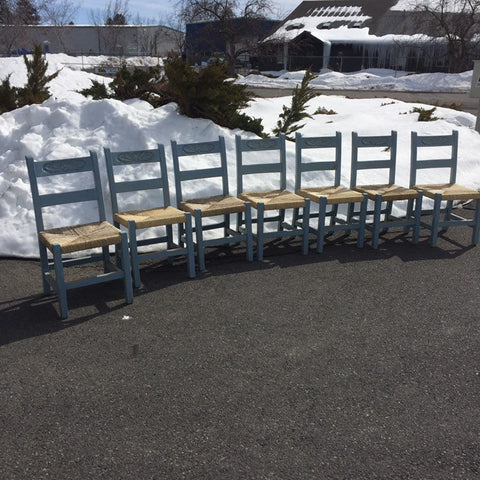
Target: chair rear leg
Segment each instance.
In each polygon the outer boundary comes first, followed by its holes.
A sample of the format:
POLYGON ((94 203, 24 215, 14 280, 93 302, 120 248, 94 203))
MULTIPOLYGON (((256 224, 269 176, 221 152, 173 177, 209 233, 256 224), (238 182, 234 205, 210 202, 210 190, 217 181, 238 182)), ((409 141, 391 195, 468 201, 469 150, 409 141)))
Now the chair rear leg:
POLYGON ((57 287, 57 291, 60 307, 60 314, 62 319, 68 318, 68 308, 66 287, 64 273, 64 269, 62 259, 61 249, 59 244, 53 244, 53 255, 55 275, 55 279, 57 287))

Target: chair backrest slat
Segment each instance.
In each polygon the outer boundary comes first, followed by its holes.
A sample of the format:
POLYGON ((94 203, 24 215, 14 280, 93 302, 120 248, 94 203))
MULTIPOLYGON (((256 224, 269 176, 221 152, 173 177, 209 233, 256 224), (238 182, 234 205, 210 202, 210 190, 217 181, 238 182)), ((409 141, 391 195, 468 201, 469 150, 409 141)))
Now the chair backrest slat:
POLYGON ((171 141, 171 146, 174 169, 177 202, 183 201, 183 182, 217 178, 221 180, 223 195, 229 195, 227 161, 225 141, 224 136, 219 136, 217 140, 213 141, 181 144, 174 140, 171 141), (201 162, 201 158, 207 156, 212 156, 219 165, 213 166, 198 166, 201 162), (190 157, 188 162, 185 161, 181 166, 180 157, 190 157))
MULTIPOLYGON (((34 161, 33 157, 26 156, 27 167, 31 189, 34 208, 37 230, 39 232, 45 229, 43 215, 43 208, 59 205, 82 203, 92 201, 96 202, 98 210, 98 220, 102 221, 106 219, 97 156, 95 152, 90 151, 90 156, 55 160, 34 161), (79 188, 67 191, 40 193, 38 179, 54 176, 65 176, 66 184, 71 176, 89 172, 93 178, 94 187, 89 189, 79 188)), ((84 181, 77 183, 84 187, 84 181)))
POLYGON ((46 177, 54 175, 62 175, 92 171, 93 167, 91 157, 80 157, 78 158, 64 159, 45 161, 38 161, 34 162, 35 174, 37 178, 46 177))
POLYGON ((392 185, 395 181, 397 150, 397 132, 392 130, 390 135, 366 136, 359 136, 357 132, 352 132, 352 147, 351 170, 350 184, 351 188, 356 187, 358 178, 357 172, 360 170, 379 170, 384 169, 388 170, 388 183, 392 185), (377 160, 368 155, 368 158, 363 158, 368 152, 364 151, 365 155, 359 155, 359 149, 379 149, 382 148, 387 158, 382 158, 377 160))
POLYGON ((315 171, 319 172, 334 171, 334 185, 337 186, 340 184, 341 172, 341 152, 342 136, 340 132, 336 132, 335 136, 304 137, 297 131, 295 139, 295 192, 302 187, 302 173, 315 171), (303 151, 312 149, 319 150, 333 149, 333 160, 315 161, 306 162, 303 158, 303 151))
POLYGON ((108 148, 104 148, 106 166, 109 183, 112 208, 114 213, 119 212, 119 198, 120 194, 134 192, 139 192, 147 190, 159 190, 162 195, 163 206, 170 206, 170 197, 168 179, 168 174, 166 164, 165 150, 163 144, 158 144, 157 148, 149 149, 113 152, 108 148), (126 166, 133 167, 143 177, 133 180, 126 180, 124 175, 119 174, 120 167, 126 166), (156 164, 145 174, 144 164, 156 164))
POLYGON ((235 139, 236 143, 237 179, 237 192, 240 193, 244 191, 243 182, 243 177, 249 175, 271 173, 279 173, 279 178, 278 189, 286 189, 286 152, 285 135, 280 133, 279 137, 260 139, 242 139, 240 135, 236 135, 235 139), (254 162, 256 163, 245 162, 244 153, 253 152, 258 152, 261 151, 274 151, 278 152, 278 162, 254 162))
POLYGON ((39 202, 42 208, 50 206, 61 205, 72 203, 79 203, 89 201, 95 201, 97 198, 97 193, 95 189, 88 189, 86 190, 80 190, 69 192, 52 193, 41 195, 39 198, 39 202))
POLYGON ((455 183, 456 179, 458 156, 458 131, 453 130, 451 135, 420 135, 416 132, 411 132, 411 154, 410 177, 410 186, 417 184, 417 170, 424 169, 449 169, 449 183, 455 183), (436 148, 450 147, 450 152, 447 158, 433 158, 419 159, 419 149, 428 148, 436 148))

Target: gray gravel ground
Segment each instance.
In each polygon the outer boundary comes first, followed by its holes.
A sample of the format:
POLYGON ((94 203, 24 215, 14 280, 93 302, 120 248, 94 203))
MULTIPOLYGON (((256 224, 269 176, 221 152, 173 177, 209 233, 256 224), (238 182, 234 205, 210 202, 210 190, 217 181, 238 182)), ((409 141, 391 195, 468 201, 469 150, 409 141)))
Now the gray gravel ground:
POLYGON ((324 254, 299 255, 299 243, 269 245, 264 262, 246 263, 243 250, 211 250, 207 258, 207 273, 189 281, 184 264, 153 264, 142 269, 143 286, 130 306, 124 305, 121 284, 106 285, 70 292, 70 319, 58 321, 56 300, 42 297, 38 261, 0 258, 2 300, 0 304, 0 477, 5 480, 52 479, 318 479, 480 479, 480 316, 479 247, 469 247, 470 230, 455 229, 432 249, 424 232, 418 247, 397 233, 387 235, 376 252, 369 245, 358 251, 354 239, 326 246, 324 254))

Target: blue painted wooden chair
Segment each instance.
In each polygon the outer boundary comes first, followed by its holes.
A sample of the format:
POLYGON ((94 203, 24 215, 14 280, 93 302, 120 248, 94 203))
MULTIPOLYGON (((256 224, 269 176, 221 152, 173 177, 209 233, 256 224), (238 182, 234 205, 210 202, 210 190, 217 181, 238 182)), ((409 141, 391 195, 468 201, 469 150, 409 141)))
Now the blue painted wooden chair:
MULTIPOLYGON (((310 232, 315 233, 317 237, 317 252, 322 253, 324 246, 324 238, 327 234, 338 231, 350 232, 352 230, 357 230, 357 245, 360 249, 364 244, 366 214, 368 195, 347 188, 341 185, 341 165, 342 135, 338 131, 334 136, 304 137, 297 131, 295 139, 296 157, 295 176, 295 192, 305 198, 309 198, 311 202, 318 204, 318 212, 310 212, 310 218, 318 218, 317 228, 310 226, 310 232), (356 203, 360 204, 360 214, 357 221, 348 222, 346 212, 344 216, 339 216, 338 211, 339 205, 348 205, 356 203), (309 150, 310 155, 314 154, 315 160, 306 159, 303 154, 304 150, 309 150), (330 224, 325 224, 328 217, 330 224), (308 184, 304 181, 308 178, 308 184), (327 205, 330 206, 327 212, 327 205)), ((296 222, 301 224, 304 219, 300 219, 296 222)))
POLYGON ((195 278, 195 265, 192 235, 192 222, 191 215, 171 206, 164 145, 159 145, 156 149, 133 151, 112 152, 108 147, 104 149, 113 213, 114 224, 118 227, 122 226, 128 229, 130 251, 134 282, 134 286, 138 288, 141 284, 139 263, 155 259, 169 259, 186 255, 188 274, 190 278, 195 278), (143 208, 139 201, 130 201, 131 208, 126 209, 122 206, 127 204, 127 197, 131 197, 132 192, 142 193, 148 190, 151 208, 143 208), (156 229, 155 234, 147 238, 138 239, 138 231, 147 229, 151 230, 156 227, 166 227, 161 229, 156 229), (172 225, 177 225, 180 232, 185 231, 185 243, 179 235, 178 243, 174 242, 172 225), (164 248, 156 251, 144 252, 139 254, 138 247, 157 245, 164 248), (125 167, 129 167, 129 176, 126 176, 125 167), (118 207, 121 201, 122 208, 118 207))
POLYGON ((195 219, 195 225, 194 230, 197 249, 198 265, 201 271, 205 270, 205 248, 243 242, 246 242, 246 254, 248 262, 253 260, 253 245, 250 204, 230 195, 229 189, 226 150, 224 137, 220 136, 218 140, 204 142, 180 144, 172 140, 171 145, 175 177, 177 203, 179 209, 191 213, 195 219), (204 191, 206 196, 188 195, 188 189, 195 185, 193 192, 204 191), (234 229, 231 219, 233 214, 237 214, 241 220, 234 229), (204 232, 210 232, 207 239, 204 232), (209 221, 203 221, 207 216, 209 221))
POLYGON ((27 155, 26 159, 33 201, 38 238, 44 293, 49 294, 54 291, 58 294, 61 318, 68 318, 67 290, 123 278, 126 302, 131 304, 133 294, 127 235, 106 221, 97 157, 94 152, 90 152, 90 156, 85 157, 46 161, 35 161, 27 155), (61 215, 57 215, 58 227, 45 229, 44 208, 59 206, 75 208, 86 202, 96 202, 98 215, 93 223, 69 225, 61 225, 61 215), (64 268, 85 263, 103 261, 103 274, 74 281, 66 281, 64 268), (75 188, 68 190, 62 187, 61 191, 52 192, 52 185, 61 180, 65 186, 72 183, 75 188), (68 254, 99 248, 103 249, 101 254, 86 252, 82 259, 68 254), (111 262, 109 248, 113 244, 117 255, 117 262, 111 262), (89 180, 93 187, 85 186, 89 180), (48 251, 53 255, 53 259, 49 256, 48 251))
MULTIPOLYGON (((356 132, 352 132, 351 182, 350 188, 359 192, 367 194, 369 199, 374 202, 373 210, 367 210, 367 215, 373 215, 373 221, 371 225, 367 223, 366 228, 372 232, 372 245, 374 249, 378 248, 380 232, 385 232, 394 227, 403 227, 405 231, 413 227, 413 243, 418 244, 420 224, 422 197, 422 191, 400 186, 395 184, 396 157, 397 151, 397 131, 392 131, 390 135, 368 136, 359 136, 356 132), (359 172, 368 171, 378 173, 386 170, 386 183, 378 184, 359 184, 359 172), (405 217, 397 217, 392 213, 393 203, 399 201, 407 201, 415 199, 415 209, 411 211, 405 208, 407 212, 405 217)), ((354 205, 349 206, 349 219, 360 214, 354 210, 354 205)), ((363 175, 363 178, 368 178, 368 175, 363 175)))
POLYGON ((237 194, 240 199, 251 203, 257 212, 257 217, 251 221, 257 226, 256 234, 257 254, 259 260, 263 260, 265 239, 292 237, 302 237, 302 252, 305 256, 308 252, 310 207, 310 200, 294 193, 286 189, 286 152, 285 135, 281 133, 280 137, 261 139, 242 139, 240 135, 236 135, 237 181, 237 194), (260 174, 270 183, 274 179, 274 184, 278 185, 278 189, 250 191, 244 191, 244 176, 255 176, 256 180, 260 174), (292 209, 292 217, 294 209, 303 209, 303 224, 300 228, 292 223, 285 222, 286 209, 292 209), (270 226, 277 225, 266 232, 265 225, 270 226), (276 211, 268 217, 267 211, 276 211))
MULTIPOLYGON (((436 246, 440 229, 446 231, 449 227, 458 226, 468 226, 472 228, 472 244, 476 245, 479 239, 480 219, 480 195, 479 191, 456 183, 458 152, 458 131, 454 131, 449 135, 418 135, 416 131, 411 133, 411 157, 410 186, 415 189, 423 191, 424 196, 433 200, 433 208, 422 208, 422 215, 432 215, 431 223, 421 221, 422 226, 431 231, 431 245, 436 246), (447 183, 423 184, 418 184, 418 171, 422 169, 432 169, 445 172, 447 183), (454 201, 466 201, 468 200, 476 200, 476 207, 473 219, 466 219, 452 211, 454 201)), ((410 211, 413 206, 409 205, 410 211)))

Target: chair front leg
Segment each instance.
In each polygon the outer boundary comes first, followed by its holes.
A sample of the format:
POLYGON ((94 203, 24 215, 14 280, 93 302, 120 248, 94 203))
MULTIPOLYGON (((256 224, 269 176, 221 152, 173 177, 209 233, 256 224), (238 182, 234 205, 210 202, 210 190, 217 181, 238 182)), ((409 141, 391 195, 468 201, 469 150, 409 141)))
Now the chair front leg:
POLYGON ((419 236, 421 221, 421 217, 423 198, 423 191, 419 189, 417 198, 415 201, 415 215, 414 213, 415 222, 413 232, 413 244, 417 244, 419 240, 419 236))
MULTIPOLYGON (((185 216, 185 229, 186 247, 187 251, 186 255, 187 263, 188 274, 189 278, 195 278, 196 274, 195 269, 195 264, 194 245, 193 238, 192 217, 190 213, 186 211, 185 216)), ((184 226, 178 226, 179 229, 184 226)))
POLYGON ((136 225, 134 221, 128 221, 128 235, 130 247, 130 252, 132 267, 134 283, 135 288, 139 288, 141 286, 141 282, 139 268, 139 262, 137 242, 136 231, 136 225))
POLYGON ((435 247, 437 243, 440 220, 441 210, 442 195, 438 193, 434 195, 434 200, 433 215, 431 229, 431 246, 435 247))
POLYGON ((367 194, 363 193, 363 200, 360 205, 360 212, 358 229, 357 248, 363 248, 364 244, 365 237, 366 221, 367 214, 368 198, 367 194))
POLYGON ((302 251, 303 255, 307 255, 309 248, 309 242, 310 220, 310 210, 311 206, 310 199, 306 198, 305 203, 303 210, 303 223, 302 228, 303 232, 302 237, 303 242, 302 245, 302 251))
POLYGON ((53 244, 53 255, 55 275, 55 280, 57 288, 57 292, 59 300, 61 318, 64 319, 68 318, 68 309, 66 288, 62 258, 61 248, 59 244, 53 244))
POLYGON ((133 300, 132 272, 130 259, 129 252, 129 247, 128 238, 126 232, 121 232, 121 264, 124 275, 125 300, 127 304, 131 304, 133 300))
POLYGON ((475 211, 473 227, 472 240, 472 244, 475 245, 477 244, 479 240, 480 228, 480 199, 476 199, 476 207, 475 211))
POLYGON ((376 194, 374 202, 374 218, 373 222, 372 241, 372 247, 375 249, 378 249, 380 230, 381 219, 382 201, 382 195, 376 194))
POLYGON ((197 209, 194 211, 195 223, 195 227, 197 246, 197 253, 199 269, 200 271, 204 271, 206 267, 205 266, 205 254, 203 236, 202 214, 201 210, 197 209))
POLYGON ((253 243, 252 220, 252 210, 250 202, 245 202, 245 226, 247 257, 247 261, 253 261, 253 243))
POLYGON ((324 244, 325 230, 326 215, 327 197, 320 197, 319 204, 319 212, 317 228, 317 244, 316 253, 323 253, 324 244))
POLYGON ((49 266, 48 254, 47 250, 45 246, 39 242, 39 248, 41 268, 42 274, 43 290, 45 295, 49 295, 53 292, 50 284, 46 278, 49 274, 50 269, 49 266))
POLYGON ((264 203, 260 202, 257 207, 257 257, 259 261, 263 261, 264 251, 263 253, 264 247, 264 203))

